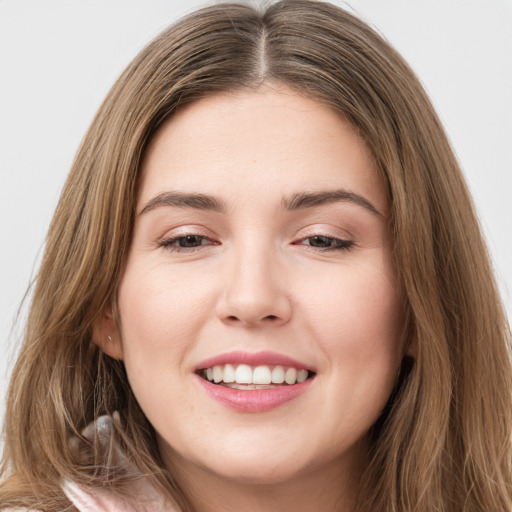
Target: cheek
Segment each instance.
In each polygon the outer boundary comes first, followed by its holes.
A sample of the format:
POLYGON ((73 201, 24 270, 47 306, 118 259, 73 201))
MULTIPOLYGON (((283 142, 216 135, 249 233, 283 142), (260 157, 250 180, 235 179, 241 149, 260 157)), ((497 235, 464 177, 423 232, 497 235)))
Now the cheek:
POLYGON ((336 383, 335 389, 332 395, 328 397, 334 408, 346 408, 349 403, 355 417, 364 416, 371 425, 387 401, 398 371, 401 358, 401 338, 403 326, 403 313, 391 266, 382 264, 373 266, 362 265, 343 268, 334 280, 332 273, 321 288, 326 292, 313 295, 303 313, 308 316, 308 324, 314 327, 314 336, 320 343, 330 368, 330 374, 336 383))
MULTIPOLYGON (((368 360, 367 356, 375 351, 388 350, 394 352, 399 349, 403 320, 402 309, 391 265, 384 260, 379 264, 346 266, 323 276, 323 282, 319 282, 317 274, 315 285, 316 293, 311 294, 305 306, 303 314, 309 316, 311 325, 315 326, 319 334, 318 338, 323 339, 326 347, 334 356, 340 350, 340 356, 344 348, 352 351, 354 356, 368 360)), ((311 282, 305 288, 312 289, 311 282)))
POLYGON ((171 340, 175 341, 190 333, 198 323, 193 321, 194 317, 197 321, 205 311, 210 300, 211 293, 206 280, 184 275, 170 269, 163 265, 145 271, 134 264, 126 269, 119 291, 119 307, 123 329, 123 338, 127 341, 132 338, 132 333, 145 334, 136 338, 141 342, 145 340, 158 343, 167 344, 171 340))
MULTIPOLYGON (((194 295, 191 289, 181 286, 179 282, 161 267, 145 269, 140 265, 128 264, 119 289, 118 299, 123 357, 130 385, 141 406, 146 413, 162 409, 162 398, 170 402, 169 389, 178 389, 183 379, 183 368, 182 363, 187 350, 197 337, 196 324, 189 319, 194 309, 194 295)), ((180 406, 179 397, 173 396, 174 407, 180 406)))
POLYGON ((197 342, 203 318, 210 309, 208 305, 210 294, 205 282, 200 283, 193 279, 181 278, 179 274, 170 271, 165 266, 143 269, 136 265, 128 265, 119 290, 119 311, 121 323, 121 335, 124 360, 132 385, 136 386, 136 381, 153 382, 158 385, 159 379, 168 379, 182 371, 182 362, 187 352, 197 342))

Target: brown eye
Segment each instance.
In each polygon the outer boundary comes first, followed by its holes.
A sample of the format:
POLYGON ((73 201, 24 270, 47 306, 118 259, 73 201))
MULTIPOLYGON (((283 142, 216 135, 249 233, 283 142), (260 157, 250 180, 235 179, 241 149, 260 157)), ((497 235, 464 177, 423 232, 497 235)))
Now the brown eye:
POLYGON ((181 237, 175 239, 175 244, 180 247, 187 248, 197 247, 204 244, 208 240, 206 238, 198 235, 189 235, 181 237))
POLYGON ((353 241, 343 240, 338 238, 321 235, 317 235, 315 236, 309 237, 302 240, 303 244, 319 250, 347 250, 353 245, 353 241))
POLYGON ((329 248, 333 246, 334 244, 334 239, 329 237, 323 236, 315 236, 310 238, 309 239, 309 245, 313 247, 320 248, 329 248))
POLYGON ((206 237, 201 235, 189 234, 191 235, 178 236, 161 242, 160 246, 168 250, 175 251, 185 250, 190 250, 204 246, 210 245, 214 245, 213 241, 206 237))

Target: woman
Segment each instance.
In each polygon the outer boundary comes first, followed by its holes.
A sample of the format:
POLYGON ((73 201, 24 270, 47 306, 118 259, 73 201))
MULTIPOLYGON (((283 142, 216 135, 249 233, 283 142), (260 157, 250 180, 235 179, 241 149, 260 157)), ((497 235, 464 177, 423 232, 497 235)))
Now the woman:
POLYGON ((79 510, 255 510, 432 511, 511 510, 511 457, 510 336, 466 186, 441 126, 419 82, 398 54, 365 24, 338 8, 319 2, 288 0, 271 5, 262 14, 246 6, 225 4, 196 12, 161 34, 129 66, 105 100, 78 153, 55 214, 38 278, 24 344, 12 378, 8 408, 1 506, 62 510, 71 504, 79 510))

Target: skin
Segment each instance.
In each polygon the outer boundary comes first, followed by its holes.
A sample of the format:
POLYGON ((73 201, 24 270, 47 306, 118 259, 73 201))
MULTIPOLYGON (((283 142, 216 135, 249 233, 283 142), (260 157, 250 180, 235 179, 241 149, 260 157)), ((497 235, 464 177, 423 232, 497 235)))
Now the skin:
POLYGON ((327 107, 277 84, 267 84, 257 90, 214 95, 183 108, 160 128, 149 145, 144 159, 133 241, 118 296, 120 327, 107 312, 96 329, 98 342, 107 354, 124 360, 132 389, 156 432, 163 459, 198 510, 282 511, 351 510, 366 452, 365 436, 387 402, 403 355, 400 341, 403 319, 390 244, 388 200, 370 153, 349 124, 327 107), (193 371, 202 360, 233 350, 252 352, 271 350, 297 359, 317 371, 306 393, 270 411, 254 413, 235 411, 207 396, 193 371), (342 189, 362 197, 379 213, 345 199, 293 210, 283 208, 283 200, 297 193, 323 192, 342 189), (224 202, 224 212, 170 205, 147 206, 157 195, 171 191, 208 194, 224 202), (181 248, 186 235, 195 235, 195 247, 181 248))

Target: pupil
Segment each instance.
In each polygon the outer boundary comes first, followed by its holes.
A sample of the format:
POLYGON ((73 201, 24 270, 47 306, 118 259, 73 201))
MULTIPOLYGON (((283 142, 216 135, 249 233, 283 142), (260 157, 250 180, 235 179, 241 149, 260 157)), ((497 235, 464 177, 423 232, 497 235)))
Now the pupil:
POLYGON ((187 236, 182 238, 180 245, 183 247, 193 247, 199 245, 200 243, 199 237, 195 235, 189 235, 187 236))
POLYGON ((310 245, 314 247, 329 247, 332 245, 330 240, 328 237, 322 236, 314 236, 310 241, 310 245))

